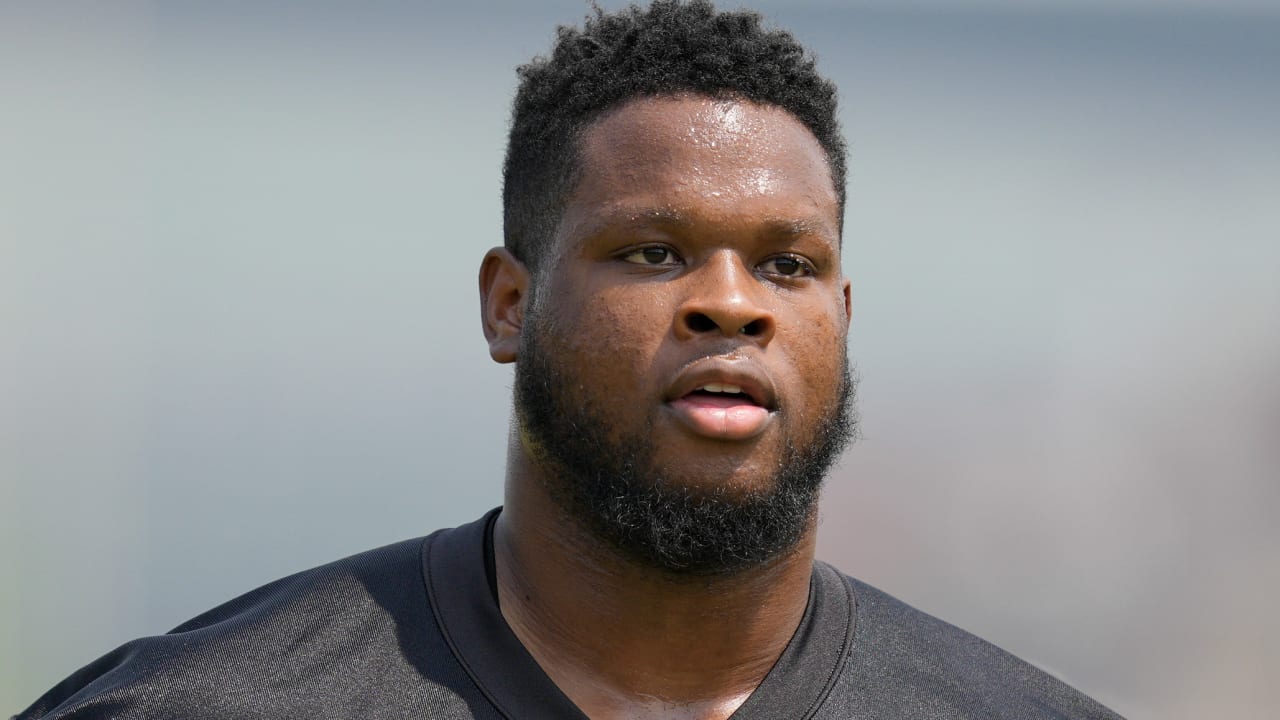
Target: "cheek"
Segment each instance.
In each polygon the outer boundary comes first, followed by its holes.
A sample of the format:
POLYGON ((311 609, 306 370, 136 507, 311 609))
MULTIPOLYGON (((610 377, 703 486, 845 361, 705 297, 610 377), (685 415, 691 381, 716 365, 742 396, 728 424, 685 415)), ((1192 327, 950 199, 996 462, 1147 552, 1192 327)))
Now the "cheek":
POLYGON ((806 415, 810 409, 824 412, 836 403, 847 351, 843 310, 842 305, 820 315, 816 321, 811 315, 807 322, 792 322, 785 332, 785 337, 775 338, 775 342, 781 340, 794 364, 799 385, 803 389, 804 407, 799 409, 806 415))
POLYGON ((597 292, 580 294, 574 302, 564 304, 564 310, 557 314, 558 339, 563 343, 567 355, 574 358, 587 390, 593 394, 603 393, 620 399, 632 396, 650 375, 650 370, 669 323, 662 323, 654 310, 658 303, 627 293, 606 289, 597 292))

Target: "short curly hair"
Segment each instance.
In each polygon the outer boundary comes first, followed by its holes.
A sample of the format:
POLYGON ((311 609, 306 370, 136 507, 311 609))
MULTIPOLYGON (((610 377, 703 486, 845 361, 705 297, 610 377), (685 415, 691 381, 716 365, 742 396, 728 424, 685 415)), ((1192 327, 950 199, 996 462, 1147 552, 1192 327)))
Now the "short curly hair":
POLYGON ((693 93, 719 98, 740 98, 784 108, 809 129, 825 152, 842 212, 845 204, 845 144, 836 115, 836 86, 816 72, 815 59, 788 32, 763 28, 760 14, 749 11, 717 11, 709 0, 655 0, 647 10, 635 5, 611 14, 597 7, 582 29, 561 25, 550 57, 538 57, 520 68, 503 175, 504 244, 510 251, 536 273, 554 237, 566 200, 575 187, 579 171, 578 140, 582 132, 607 111, 633 98, 693 93))

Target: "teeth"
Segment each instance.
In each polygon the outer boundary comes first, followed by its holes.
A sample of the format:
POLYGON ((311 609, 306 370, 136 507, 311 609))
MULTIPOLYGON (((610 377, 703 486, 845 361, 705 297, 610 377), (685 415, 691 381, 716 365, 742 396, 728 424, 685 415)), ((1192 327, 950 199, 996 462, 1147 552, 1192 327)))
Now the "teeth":
POLYGON ((738 386, 730 384, 713 383, 709 383, 697 389, 713 393, 742 394, 742 388, 738 386))

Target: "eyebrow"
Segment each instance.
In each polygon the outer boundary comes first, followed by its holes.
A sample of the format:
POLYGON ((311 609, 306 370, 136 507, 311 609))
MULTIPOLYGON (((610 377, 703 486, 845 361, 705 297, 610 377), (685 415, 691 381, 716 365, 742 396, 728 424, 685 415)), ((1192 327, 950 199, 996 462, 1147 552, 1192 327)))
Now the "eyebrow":
POLYGON ((792 237, 808 235, 822 236, 831 235, 838 240, 838 232, 834 226, 823 220, 816 218, 790 218, 786 219, 771 219, 764 223, 765 232, 771 236, 792 237))

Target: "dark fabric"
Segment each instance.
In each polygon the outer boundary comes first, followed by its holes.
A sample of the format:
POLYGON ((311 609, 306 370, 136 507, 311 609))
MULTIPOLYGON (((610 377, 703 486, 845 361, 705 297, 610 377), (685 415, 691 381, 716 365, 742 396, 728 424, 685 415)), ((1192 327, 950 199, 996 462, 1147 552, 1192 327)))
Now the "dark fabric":
POLYGON ((492 512, 482 520, 430 538, 422 555, 430 603, 455 658, 484 691, 489 701, 507 717, 535 720, 561 718, 579 719, 585 717, 542 671, 505 622, 496 601, 496 578, 491 586, 492 569, 485 558, 492 551, 485 539, 491 536, 492 512))
POLYGON ((426 602, 420 560, 423 538, 382 548, 278 580, 188 621, 165 635, 132 641, 76 673, 41 698, 18 718, 351 718, 362 717, 499 718, 464 671, 453 661, 426 602))
POLYGON ((857 625, 850 659, 830 697, 814 718, 912 718, 916 720, 940 720, 1117 719, 1118 715, 1048 674, 973 635, 907 605, 877 589, 847 577, 857 601, 857 625))
MULTIPOLYGON (((273 582, 189 621, 165 635, 135 640, 95 661, 49 691, 16 718, 357 718, 583 718, 582 713, 553 685, 504 622, 496 603, 489 535, 495 511, 468 525, 364 553, 273 582)), ((815 563, 808 608, 789 646, 757 690, 734 715, 735 720, 867 718, 873 720, 1118 718, 1115 714, 1048 675, 985 642, 820 563, 815 563)))

